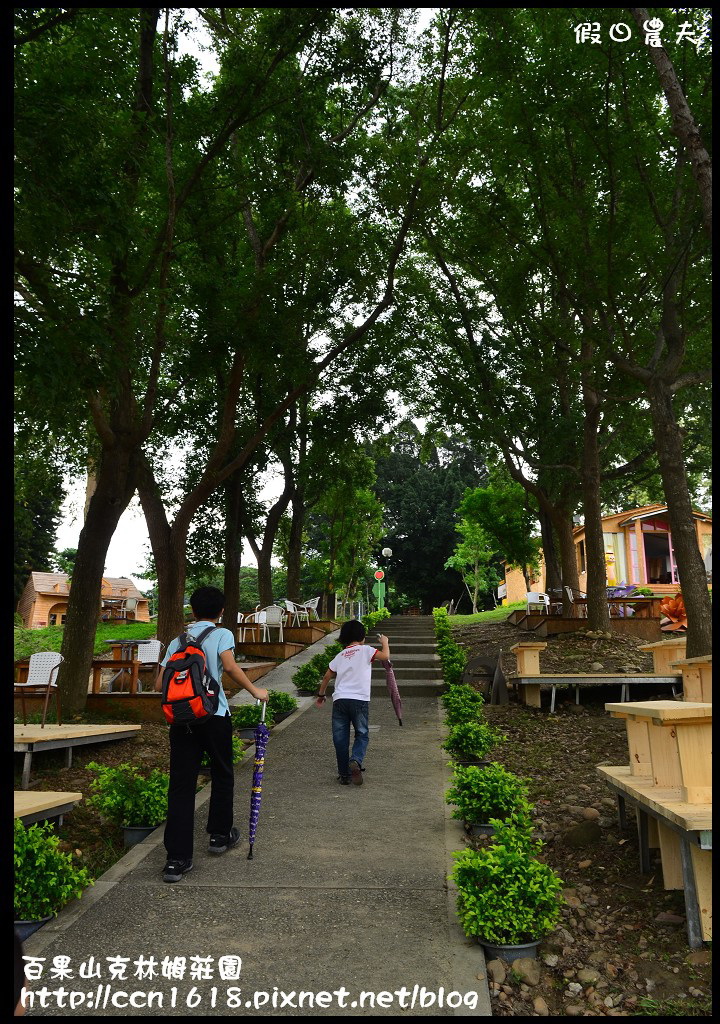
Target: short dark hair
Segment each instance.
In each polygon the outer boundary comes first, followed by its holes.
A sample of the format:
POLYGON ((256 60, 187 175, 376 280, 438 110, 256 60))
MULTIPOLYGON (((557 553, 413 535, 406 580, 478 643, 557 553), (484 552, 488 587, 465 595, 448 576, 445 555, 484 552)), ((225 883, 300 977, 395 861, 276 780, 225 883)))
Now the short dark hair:
POLYGON ((365 639, 367 634, 366 628, 361 621, 357 619, 353 619, 343 623, 340 630, 339 641, 343 646, 347 646, 352 643, 361 641, 365 639))
POLYGON ((219 588, 211 586, 205 586, 194 591, 190 598, 190 604, 196 619, 216 619, 224 609, 225 599, 225 595, 219 588))

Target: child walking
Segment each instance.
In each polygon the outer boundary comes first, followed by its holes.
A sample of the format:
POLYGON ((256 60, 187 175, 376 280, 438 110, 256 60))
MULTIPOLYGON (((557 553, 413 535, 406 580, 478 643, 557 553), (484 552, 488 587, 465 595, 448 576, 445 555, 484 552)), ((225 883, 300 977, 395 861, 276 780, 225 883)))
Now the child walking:
POLYGON ((338 781, 343 785, 363 783, 363 762, 369 741, 368 719, 371 688, 371 666, 373 661, 387 661, 390 657, 388 638, 380 634, 381 650, 365 646, 366 632, 365 626, 358 620, 349 620, 342 625, 339 640, 344 649, 332 660, 321 682, 316 700, 316 706, 322 707, 326 700, 325 690, 331 679, 335 679, 333 698, 332 732, 338 767, 338 781), (354 730, 354 739, 351 753, 349 749, 351 723, 354 730))

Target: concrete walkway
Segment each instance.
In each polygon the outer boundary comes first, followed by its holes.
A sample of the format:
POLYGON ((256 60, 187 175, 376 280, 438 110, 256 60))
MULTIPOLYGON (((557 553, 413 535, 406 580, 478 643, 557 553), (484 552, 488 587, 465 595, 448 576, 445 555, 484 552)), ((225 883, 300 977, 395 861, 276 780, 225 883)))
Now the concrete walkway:
MULTIPOLYGON (((247 861, 247 842, 219 858, 208 855, 204 828, 209 786, 197 796, 195 869, 176 885, 162 883, 162 828, 129 853, 77 902, 26 942, 25 954, 46 957, 43 977, 32 988, 76 992, 76 1007, 59 1007, 57 995, 48 996, 45 1010, 36 1004, 29 1015, 110 1016, 265 1014, 275 1016, 420 1016, 491 1015, 482 949, 463 938, 445 880, 452 863, 449 851, 463 847, 460 825, 451 820, 443 796, 449 780, 436 695, 406 696, 401 685, 405 723, 400 729, 387 693, 373 692, 364 786, 339 786, 331 737, 329 705, 319 710, 309 703, 272 731, 267 751, 262 805, 253 861, 247 861), (236 981, 219 976, 219 957, 242 957, 240 974, 236 981), (186 976, 163 977, 161 967, 164 958, 187 958, 186 976), (73 976, 63 981, 49 977, 54 957, 68 957, 73 976), (112 980, 107 957, 129 957, 126 979, 112 980), (211 958, 212 977, 189 977, 192 958, 211 958), (79 978, 80 965, 93 959, 101 965, 101 977, 79 978), (136 977, 140 958, 155 959, 155 976, 136 977)), ((247 754, 236 775, 236 822, 246 836, 253 760, 247 754)), ((262 684, 277 690, 291 666, 283 666, 262 679, 262 684)))

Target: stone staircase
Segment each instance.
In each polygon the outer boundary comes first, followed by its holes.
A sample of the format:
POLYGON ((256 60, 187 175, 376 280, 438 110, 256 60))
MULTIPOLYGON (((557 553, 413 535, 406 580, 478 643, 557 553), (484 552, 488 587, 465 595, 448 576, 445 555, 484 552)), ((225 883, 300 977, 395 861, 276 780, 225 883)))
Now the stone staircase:
MULTIPOLYGON (((379 646, 376 633, 381 632, 388 636, 393 669, 401 697, 440 695, 444 688, 440 660, 436 652, 435 631, 433 616, 392 616, 380 623, 368 636, 368 642, 375 646, 379 646)), ((373 667, 371 689, 373 694, 387 693, 384 669, 381 662, 373 667)))

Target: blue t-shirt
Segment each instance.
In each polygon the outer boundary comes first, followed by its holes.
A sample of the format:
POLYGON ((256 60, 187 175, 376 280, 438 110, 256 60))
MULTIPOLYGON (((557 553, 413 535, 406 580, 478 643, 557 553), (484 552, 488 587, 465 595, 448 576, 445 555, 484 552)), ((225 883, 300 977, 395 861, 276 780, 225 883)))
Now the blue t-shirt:
MULTIPOLYGON (((235 641, 231 631, 222 627, 217 627, 210 632, 203 643, 203 647, 208 671, 219 684, 219 701, 216 715, 225 716, 229 711, 229 707, 222 684, 222 674, 223 670, 220 654, 227 650, 234 650, 235 641)), ((215 624, 209 620, 201 620, 189 624, 185 629, 192 637, 197 638, 202 632, 215 624)), ((169 644, 161 664, 164 668, 170 657, 179 648, 178 637, 169 644)))

